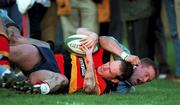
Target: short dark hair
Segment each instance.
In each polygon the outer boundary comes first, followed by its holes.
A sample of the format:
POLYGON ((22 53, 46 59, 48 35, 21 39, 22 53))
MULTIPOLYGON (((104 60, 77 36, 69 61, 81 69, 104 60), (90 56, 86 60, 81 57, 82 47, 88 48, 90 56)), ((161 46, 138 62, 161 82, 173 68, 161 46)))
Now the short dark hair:
POLYGON ((124 61, 123 59, 122 61, 120 71, 122 71, 122 74, 121 75, 116 77, 119 81, 123 81, 129 79, 130 77, 133 73, 133 65, 129 63, 124 61))
POLYGON ((141 64, 144 65, 148 66, 152 66, 155 71, 155 77, 157 78, 159 74, 159 71, 157 66, 154 61, 148 58, 142 58, 141 60, 141 64))

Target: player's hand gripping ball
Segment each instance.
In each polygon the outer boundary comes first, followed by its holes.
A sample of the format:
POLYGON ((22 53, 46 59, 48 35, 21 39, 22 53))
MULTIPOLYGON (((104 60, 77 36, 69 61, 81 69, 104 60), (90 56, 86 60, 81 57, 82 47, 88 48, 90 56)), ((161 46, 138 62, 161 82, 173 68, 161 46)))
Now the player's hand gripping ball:
MULTIPOLYGON (((87 35, 79 34, 74 34, 76 35, 72 35, 68 37, 64 40, 65 46, 69 51, 78 55, 85 55, 85 52, 80 49, 80 40, 81 40, 88 37, 87 35)), ((99 48, 98 45, 96 45, 93 52, 94 54, 97 50, 98 51, 99 48)))

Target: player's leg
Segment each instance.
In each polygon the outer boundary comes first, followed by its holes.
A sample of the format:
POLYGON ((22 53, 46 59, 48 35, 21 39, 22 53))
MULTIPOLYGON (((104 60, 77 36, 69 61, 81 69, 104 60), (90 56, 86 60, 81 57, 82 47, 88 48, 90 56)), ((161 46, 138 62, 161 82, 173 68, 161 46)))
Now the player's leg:
MULTIPOLYGON (((10 60, 13 62, 25 72, 28 73, 30 82, 33 84, 41 83, 35 86, 40 87, 41 90, 39 91, 43 94, 46 94, 50 92, 54 92, 58 90, 59 88, 63 88, 68 82, 67 78, 64 76, 58 73, 59 70, 55 65, 56 64, 52 54, 53 54, 49 49, 41 47, 36 47, 32 45, 22 44, 24 45, 11 46, 10 49, 11 51, 10 56, 10 60), (42 67, 43 68, 48 68, 45 70, 39 69, 42 67), (55 72, 49 71, 53 69, 53 70, 55 72), (51 59, 51 61, 50 62, 47 60, 51 59), (46 66, 50 66, 50 68, 48 67, 46 66), (51 66, 52 64, 53 66, 53 67, 51 66), (57 73, 55 73, 56 71, 57 73), (27 50, 24 50, 25 49, 27 50)), ((20 82, 22 83, 16 85, 17 89, 20 90, 24 91, 25 90, 29 91, 27 88, 23 89, 19 89, 19 88, 26 87, 24 83, 20 82)), ((31 89, 32 89, 31 87, 28 83, 28 86, 30 86, 30 90, 32 93, 31 89)))
POLYGON ((57 90, 61 90, 61 93, 65 87, 66 87, 68 83, 68 79, 65 76, 58 73, 53 72, 48 70, 40 70, 38 71, 32 72, 30 75, 28 80, 26 81, 18 81, 14 83, 12 88, 13 88, 18 91, 20 91, 26 93, 35 93, 44 94, 55 93, 59 91, 57 90))
POLYGON ((14 63, 16 65, 23 70, 27 71, 31 70, 34 66, 40 62, 42 58, 38 50, 35 46, 27 44, 21 44, 23 45, 11 46, 10 47, 10 61, 14 63))
POLYGON ((60 89, 63 89, 68 83, 68 79, 63 75, 59 73, 57 73, 47 70, 38 70, 40 71, 36 71, 30 74, 29 79, 32 84, 34 84, 35 87, 40 87, 41 93, 42 94, 54 93, 60 89))
MULTIPOLYGON (((27 44, 19 44, 21 45, 11 46, 10 47, 10 61, 22 70, 26 72, 31 71, 35 65, 39 63, 41 61, 42 57, 39 52, 37 48, 35 46, 27 44)), ((25 81, 15 81, 15 84, 14 82, 12 86, 11 84, 11 88, 12 88, 19 91, 23 92, 32 93, 39 93, 39 89, 38 91, 37 89, 33 87, 33 83, 32 85, 31 82, 27 80, 23 80, 25 81)))

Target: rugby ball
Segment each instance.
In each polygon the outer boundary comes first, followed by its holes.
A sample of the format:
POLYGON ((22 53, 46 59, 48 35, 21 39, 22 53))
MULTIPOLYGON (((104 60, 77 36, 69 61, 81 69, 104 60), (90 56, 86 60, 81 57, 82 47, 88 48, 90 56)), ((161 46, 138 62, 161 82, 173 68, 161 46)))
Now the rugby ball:
MULTIPOLYGON (((70 36, 66 38, 65 37, 64 44, 65 46, 69 51, 78 55, 85 55, 85 52, 81 50, 79 44, 80 46, 80 40, 85 39, 83 38, 89 37, 87 35, 79 34, 75 34, 70 36)), ((98 51, 99 48, 98 45, 96 45, 93 52, 94 54, 97 50, 98 51)))

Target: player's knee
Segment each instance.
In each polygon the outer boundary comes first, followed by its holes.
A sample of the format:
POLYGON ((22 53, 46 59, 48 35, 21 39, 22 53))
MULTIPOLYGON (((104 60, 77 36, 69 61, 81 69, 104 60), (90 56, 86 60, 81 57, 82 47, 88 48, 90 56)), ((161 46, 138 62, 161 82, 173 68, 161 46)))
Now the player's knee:
POLYGON ((61 74, 57 76, 59 86, 60 84, 62 89, 64 87, 67 85, 68 85, 69 81, 68 81, 67 77, 61 74))
POLYGON ((48 83, 49 87, 50 87, 51 93, 53 93, 61 89, 62 90, 66 87, 69 82, 68 80, 64 75, 56 73, 57 74, 53 74, 55 75, 49 79, 45 80, 44 82, 48 83))

